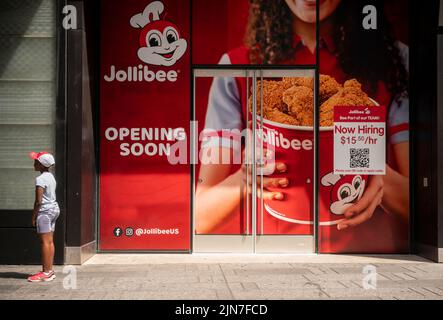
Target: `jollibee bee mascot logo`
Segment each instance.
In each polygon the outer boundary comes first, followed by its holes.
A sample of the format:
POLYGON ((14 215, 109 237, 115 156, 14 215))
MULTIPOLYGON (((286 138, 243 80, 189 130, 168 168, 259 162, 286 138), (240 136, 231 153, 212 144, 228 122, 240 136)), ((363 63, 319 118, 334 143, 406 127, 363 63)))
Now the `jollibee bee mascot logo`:
POLYGON ((178 27, 173 23, 162 18, 161 16, 164 10, 164 4, 160 1, 154 1, 147 5, 143 12, 133 16, 130 21, 131 26, 138 29, 142 29, 140 34, 139 41, 140 48, 138 50, 138 56, 140 60, 148 64, 162 66, 172 66, 183 56, 187 48, 187 41, 181 35, 178 27))
POLYGON ((360 200, 364 192, 366 183, 361 175, 347 175, 343 176, 332 173, 327 173, 321 180, 322 185, 328 187, 328 186, 332 187, 331 194, 330 210, 333 214, 338 215, 343 215, 347 209, 356 201, 360 200))

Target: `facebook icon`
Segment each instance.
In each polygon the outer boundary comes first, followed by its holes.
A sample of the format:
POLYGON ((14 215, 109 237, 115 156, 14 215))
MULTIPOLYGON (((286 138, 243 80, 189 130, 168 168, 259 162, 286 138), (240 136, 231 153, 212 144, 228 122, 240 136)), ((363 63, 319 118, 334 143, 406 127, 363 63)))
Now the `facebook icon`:
POLYGON ((120 237, 122 234, 122 229, 120 227, 116 227, 118 228, 115 228, 113 232, 116 237, 120 237))

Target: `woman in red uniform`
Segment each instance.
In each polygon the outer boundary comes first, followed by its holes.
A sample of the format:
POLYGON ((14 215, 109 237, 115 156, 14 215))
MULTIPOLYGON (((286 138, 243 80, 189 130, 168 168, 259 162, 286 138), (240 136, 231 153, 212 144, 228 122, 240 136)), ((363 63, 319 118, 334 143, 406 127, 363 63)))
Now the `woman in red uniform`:
MULTIPOLYGON (((320 12, 320 42, 318 47, 320 58, 320 73, 333 76, 340 84, 353 77, 361 82, 365 91, 380 104, 388 106, 388 162, 385 176, 372 176, 362 198, 345 212, 344 219, 338 226, 321 228, 321 251, 326 252, 408 252, 409 180, 409 103, 407 91, 408 79, 408 47, 395 40, 384 13, 383 1, 370 1, 377 10, 377 30, 365 30, 362 26, 362 21, 365 16, 362 12, 368 1, 352 0, 319 0, 320 12)), ((316 1, 306 0, 252 0, 245 46, 230 51, 221 58, 220 64, 295 65, 316 64, 316 1)), ((201 166, 197 190, 196 229, 197 233, 213 233, 228 221, 235 219, 244 192, 238 192, 243 182, 244 170, 226 164, 209 164, 201 166)), ((224 129, 244 129, 246 108, 244 95, 246 82, 233 78, 215 78, 211 88, 205 127, 220 131, 224 129)), ((288 179, 265 177, 263 183, 264 187, 263 198, 278 201, 284 199, 284 189, 290 183, 288 179), (267 187, 281 186, 281 192, 267 191, 267 187)), ((206 141, 203 148, 212 148, 221 154, 232 155, 232 141, 226 141, 222 138, 206 141)), ((277 160, 276 172, 285 172, 287 166, 277 160)))

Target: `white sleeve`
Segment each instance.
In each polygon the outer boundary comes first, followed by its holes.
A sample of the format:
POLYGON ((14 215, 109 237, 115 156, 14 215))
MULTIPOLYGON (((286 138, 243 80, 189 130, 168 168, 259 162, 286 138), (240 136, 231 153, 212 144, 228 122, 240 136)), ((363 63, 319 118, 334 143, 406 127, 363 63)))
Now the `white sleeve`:
MULTIPOLYGON (((241 100, 238 87, 235 78, 231 77, 215 77, 210 88, 207 113, 206 112, 205 132, 208 132, 211 137, 206 138, 203 144, 206 147, 222 146, 229 148, 233 147, 238 148, 239 146, 231 139, 220 137, 224 130, 237 130, 241 131, 243 128, 241 100), (216 132, 218 136, 214 136, 216 132)), ((219 64, 230 64, 230 59, 226 53, 221 59, 219 64)))
POLYGON ((397 40, 395 44, 399 50, 400 57, 402 58, 404 66, 405 66, 407 72, 409 72, 409 47, 405 44, 397 40))
POLYGON ((40 176, 36 177, 36 184, 35 182, 36 186, 37 186, 45 188, 47 185, 46 180, 45 182, 44 176, 43 178, 40 174, 40 176))
POLYGON ((399 101, 394 101, 390 107, 389 116, 389 120, 390 142, 393 145, 403 142, 409 141, 409 98, 405 97, 401 97, 399 101))

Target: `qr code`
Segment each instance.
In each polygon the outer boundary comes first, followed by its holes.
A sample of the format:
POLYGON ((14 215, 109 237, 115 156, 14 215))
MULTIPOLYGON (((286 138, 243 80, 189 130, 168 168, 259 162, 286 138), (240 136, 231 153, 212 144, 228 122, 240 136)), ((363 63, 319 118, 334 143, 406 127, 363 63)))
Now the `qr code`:
POLYGON ((369 148, 357 149, 351 148, 350 151, 350 168, 369 168, 370 160, 369 158, 370 152, 369 148))

